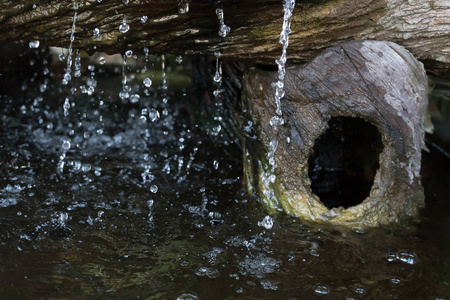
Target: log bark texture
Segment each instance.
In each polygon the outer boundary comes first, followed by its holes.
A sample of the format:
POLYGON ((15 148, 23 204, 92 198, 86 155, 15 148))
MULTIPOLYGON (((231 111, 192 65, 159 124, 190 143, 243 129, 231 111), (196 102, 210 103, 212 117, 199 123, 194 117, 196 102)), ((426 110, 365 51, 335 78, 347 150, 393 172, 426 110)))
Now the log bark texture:
POLYGON ((282 102, 282 110, 286 124, 277 126, 270 125, 276 109, 274 100, 275 88, 272 83, 277 81, 277 72, 255 70, 245 76, 243 86, 248 111, 251 115, 253 124, 257 124, 257 138, 247 138, 245 143, 248 150, 244 158, 246 179, 249 189, 258 191, 263 205, 271 212, 281 210, 304 219, 351 226, 375 226, 397 222, 407 216, 415 215, 424 202, 423 190, 420 183, 421 150, 424 146, 424 133, 423 124, 428 94, 427 78, 423 66, 407 50, 393 43, 374 41, 353 41, 334 46, 326 50, 304 67, 294 67, 287 70, 285 81, 286 94, 282 102), (308 159, 312 152, 315 141, 327 129, 329 120, 333 117, 358 117, 377 127, 381 135, 383 146, 379 159, 379 166, 369 196, 360 204, 346 208, 327 208, 311 190, 311 181, 308 175, 308 159), (277 168, 273 171, 268 155, 273 150, 277 168), (271 179, 272 174, 276 176, 275 181, 271 179))
MULTIPOLYGON (((219 50, 223 57, 272 64, 280 56, 281 46, 278 41, 281 29, 283 13, 281 1, 263 0, 232 1, 180 0, 163 1, 159 0, 85 0, 78 2, 75 38, 73 44, 74 48, 112 53, 122 53, 126 50, 148 47, 151 53, 198 54, 212 54, 219 50), (224 23, 232 29, 225 38, 218 35, 219 23, 215 10, 218 6, 224 9, 224 23), (178 12, 179 1, 189 2, 189 11, 183 15, 178 12), (124 19, 131 29, 123 34, 118 30, 124 19), (92 35, 95 28, 99 29, 99 38, 92 35)), ((340 42, 351 40, 382 40, 395 42, 405 47, 417 58, 434 67, 444 70, 450 70, 450 1, 446 0, 310 0, 298 0, 293 13, 288 58, 289 63, 303 63, 309 61, 321 51, 340 42)), ((49 46, 69 47, 71 30, 75 11, 73 7, 76 0, 5 0, 0 3, 0 43, 20 42, 27 43, 31 40, 38 40, 49 46)))

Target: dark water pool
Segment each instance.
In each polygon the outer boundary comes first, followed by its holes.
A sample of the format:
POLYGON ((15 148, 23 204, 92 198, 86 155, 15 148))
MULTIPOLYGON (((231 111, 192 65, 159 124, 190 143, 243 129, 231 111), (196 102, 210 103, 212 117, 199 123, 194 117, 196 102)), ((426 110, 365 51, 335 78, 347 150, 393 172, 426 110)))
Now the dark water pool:
POLYGON ((34 82, 17 77, 10 85, 4 84, 0 96, 0 299, 82 299, 86 298, 159 299, 450 299, 450 160, 433 148, 423 155, 423 173, 427 204, 419 219, 403 226, 366 230, 349 230, 305 223, 285 215, 273 216, 273 226, 270 230, 258 225, 266 216, 260 205, 242 189, 242 155, 239 141, 227 136, 220 116, 227 117, 221 109, 211 109, 215 119, 206 126, 194 104, 199 95, 188 88, 170 87, 167 91, 155 86, 136 103, 116 99, 120 78, 103 78, 108 82, 92 96, 60 86, 58 75, 49 76, 46 90, 41 87, 44 78, 34 77, 34 82), (67 96, 71 105, 65 117, 63 106, 67 96))

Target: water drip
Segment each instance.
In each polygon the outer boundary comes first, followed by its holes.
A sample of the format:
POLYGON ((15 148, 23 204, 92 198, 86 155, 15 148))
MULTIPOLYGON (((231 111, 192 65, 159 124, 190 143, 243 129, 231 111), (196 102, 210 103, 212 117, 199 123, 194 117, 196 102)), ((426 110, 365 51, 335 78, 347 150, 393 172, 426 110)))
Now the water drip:
POLYGON ((81 56, 78 50, 75 51, 74 67, 74 77, 81 77, 81 56))
POLYGON ((161 61, 162 79, 162 89, 163 91, 167 91, 168 88, 167 83, 165 67, 165 54, 161 55, 161 61))
POLYGON ((93 36, 96 40, 100 40, 100 32, 98 28, 94 28, 93 32, 93 36))
POLYGON ((213 78, 214 82, 217 84, 217 88, 215 89, 213 93, 215 97, 218 97, 219 96, 221 92, 222 80, 222 62, 220 61, 220 57, 221 53, 218 51, 214 53, 214 54, 216 58, 216 67, 215 74, 213 78))
POLYGON ((70 42, 68 54, 67 59, 67 65, 64 76, 62 82, 63 85, 67 85, 70 80, 71 82, 72 77, 71 76, 72 56, 73 48, 72 50, 72 45, 75 38, 76 23, 77 17, 78 4, 76 3, 75 2, 73 9, 75 10, 74 14, 73 21, 70 38, 70 42))
POLYGON ((119 32, 124 34, 125 33, 129 31, 130 30, 130 26, 127 23, 126 17, 124 17, 122 23, 123 24, 120 24, 119 28, 119 32))
POLYGON ((231 30, 231 28, 224 23, 224 16, 223 9, 221 8, 217 8, 216 10, 216 14, 218 18, 219 24, 219 28, 218 35, 221 37, 226 37, 231 30))
POLYGON ((40 43, 39 40, 31 40, 29 43, 29 47, 31 48, 35 48, 35 49, 39 47, 40 43))
POLYGON ((189 8, 190 0, 179 0, 178 3, 178 12, 181 14, 185 14, 189 12, 189 8))
POLYGON ((130 98, 130 94, 131 88, 128 84, 127 86, 128 79, 126 74, 127 56, 128 55, 123 55, 122 60, 122 90, 119 94, 120 99, 124 100, 130 98))
POLYGON ((90 72, 90 76, 87 80, 87 84, 88 88, 87 88, 86 92, 90 97, 94 92, 96 85, 97 87, 97 82, 95 78, 95 66, 89 64, 88 69, 91 73, 90 72))

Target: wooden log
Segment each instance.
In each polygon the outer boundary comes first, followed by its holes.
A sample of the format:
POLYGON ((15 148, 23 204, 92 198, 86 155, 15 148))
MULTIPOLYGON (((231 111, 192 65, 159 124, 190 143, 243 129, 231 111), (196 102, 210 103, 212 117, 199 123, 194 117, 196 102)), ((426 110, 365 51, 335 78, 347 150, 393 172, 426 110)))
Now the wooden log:
MULTIPOLYGON (((74 48, 112 53, 122 53, 129 48, 135 50, 148 47, 151 53, 197 54, 210 55, 219 50, 224 58, 246 60, 272 65, 280 54, 281 46, 278 41, 281 29, 283 12, 281 1, 262 0, 231 1, 198 1, 182 0, 169 2, 158 0, 86 0, 78 2, 75 37, 73 44, 74 48), (223 8, 225 24, 232 29, 225 38, 218 35, 219 24, 215 9, 223 8), (189 11, 183 14, 178 11, 178 3, 189 3, 189 11), (131 28, 122 34, 118 27, 125 21, 131 28), (98 38, 93 35, 95 27, 99 32, 98 38)), ((306 63, 323 50, 344 40, 383 40, 395 42, 405 47, 418 59, 426 62, 428 66, 450 71, 450 2, 446 0, 328 0, 320 1, 306 0, 297 2, 293 13, 288 58, 289 63, 306 63)), ((0 2, 0 43, 27 42, 37 40, 49 46, 69 47, 71 30, 75 13, 73 0, 6 0, 0 2)))
POLYGON ((246 179, 249 188, 258 191, 263 204, 272 213, 281 210, 303 219, 352 226, 375 226, 392 223, 417 214, 424 201, 423 190, 420 183, 421 150, 424 146, 423 120, 427 102, 427 79, 423 66, 405 49, 393 43, 373 41, 353 41, 334 46, 326 50, 304 67, 293 67, 287 71, 285 81, 286 94, 282 102, 285 124, 277 126, 270 125, 275 112, 275 88, 271 83, 276 82, 278 74, 274 72, 255 70, 245 77, 243 85, 247 106, 246 110, 251 115, 253 124, 258 124, 256 130, 258 138, 247 139, 244 159, 246 179), (331 117, 359 117, 376 126, 381 135, 383 146, 379 159, 379 166, 369 196, 360 204, 348 207, 327 208, 311 190, 311 181, 308 175, 308 159, 312 152, 315 141, 327 128, 331 117), (277 166, 274 173, 267 155, 276 148, 275 161, 277 166), (270 175, 275 175, 277 179, 271 180, 270 175))

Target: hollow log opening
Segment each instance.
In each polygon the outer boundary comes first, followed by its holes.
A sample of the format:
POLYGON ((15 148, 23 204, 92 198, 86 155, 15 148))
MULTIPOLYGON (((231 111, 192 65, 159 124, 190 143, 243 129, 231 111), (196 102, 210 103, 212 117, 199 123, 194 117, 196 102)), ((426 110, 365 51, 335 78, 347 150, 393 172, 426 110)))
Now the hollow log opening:
POLYGON ((310 156, 308 161, 309 167, 309 176, 311 180, 311 186, 312 190, 320 199, 323 204, 329 208, 338 207, 342 206, 346 208, 360 204, 369 194, 374 181, 375 174, 379 166, 379 156, 383 149, 383 146, 380 133, 376 127, 360 118, 340 117, 332 117, 328 124, 328 128, 315 142, 313 152, 310 156))

